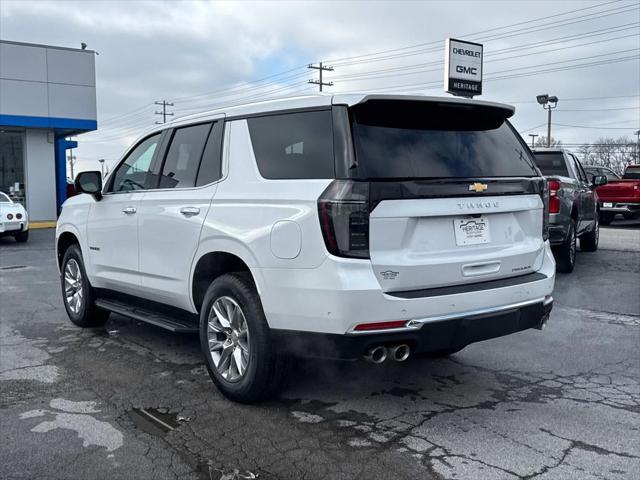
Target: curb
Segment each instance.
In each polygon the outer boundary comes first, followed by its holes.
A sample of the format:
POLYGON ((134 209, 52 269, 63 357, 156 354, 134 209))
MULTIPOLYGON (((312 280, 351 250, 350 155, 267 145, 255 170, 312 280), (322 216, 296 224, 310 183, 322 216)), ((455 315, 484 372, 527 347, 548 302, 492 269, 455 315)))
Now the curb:
POLYGON ((35 222, 29 222, 28 227, 29 225, 29 229, 40 229, 55 228, 57 222, 55 221, 37 221, 35 222))

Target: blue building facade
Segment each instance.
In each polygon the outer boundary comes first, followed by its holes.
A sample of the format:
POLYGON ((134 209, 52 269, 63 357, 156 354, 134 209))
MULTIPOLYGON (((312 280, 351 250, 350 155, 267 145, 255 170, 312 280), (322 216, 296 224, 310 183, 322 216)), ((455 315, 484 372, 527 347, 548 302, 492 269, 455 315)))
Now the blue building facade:
POLYGON ((68 149, 77 147, 77 142, 68 140, 69 136, 74 136, 97 129, 95 70, 95 55, 94 51, 6 41, 0 41, 0 190, 25 205, 32 221, 45 220, 55 220, 67 194, 67 179, 66 158, 68 149))

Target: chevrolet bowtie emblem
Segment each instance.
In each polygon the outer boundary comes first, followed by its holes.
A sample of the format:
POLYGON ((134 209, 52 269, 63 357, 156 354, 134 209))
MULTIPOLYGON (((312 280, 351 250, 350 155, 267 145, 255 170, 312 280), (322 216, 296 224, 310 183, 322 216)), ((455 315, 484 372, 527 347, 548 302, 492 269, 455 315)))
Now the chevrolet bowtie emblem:
POLYGON ((484 192, 488 187, 488 185, 486 184, 476 182, 476 183, 469 185, 468 190, 471 191, 478 193, 484 192))

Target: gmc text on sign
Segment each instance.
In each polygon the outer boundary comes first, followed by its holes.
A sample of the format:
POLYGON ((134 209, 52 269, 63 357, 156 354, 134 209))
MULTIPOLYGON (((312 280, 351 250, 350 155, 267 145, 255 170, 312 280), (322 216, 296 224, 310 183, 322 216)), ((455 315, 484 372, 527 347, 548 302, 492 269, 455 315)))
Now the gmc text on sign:
POLYGON ((471 97, 482 94, 482 74, 483 46, 480 44, 450 38, 446 39, 445 60, 444 87, 447 92, 458 96, 471 97))

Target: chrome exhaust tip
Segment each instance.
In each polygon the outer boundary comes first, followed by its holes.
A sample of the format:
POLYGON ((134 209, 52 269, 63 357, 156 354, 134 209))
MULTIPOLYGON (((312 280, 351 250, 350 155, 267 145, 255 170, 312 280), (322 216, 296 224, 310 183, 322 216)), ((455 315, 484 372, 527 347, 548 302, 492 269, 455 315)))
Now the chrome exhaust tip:
POLYGON ((402 362, 408 359, 411 353, 409 345, 405 344, 402 344, 391 347, 390 354, 391 358, 397 362, 402 362))
POLYGON ((381 364, 386 360, 388 355, 388 351, 386 347, 382 346, 377 346, 369 349, 363 358, 367 361, 376 364, 381 364))

